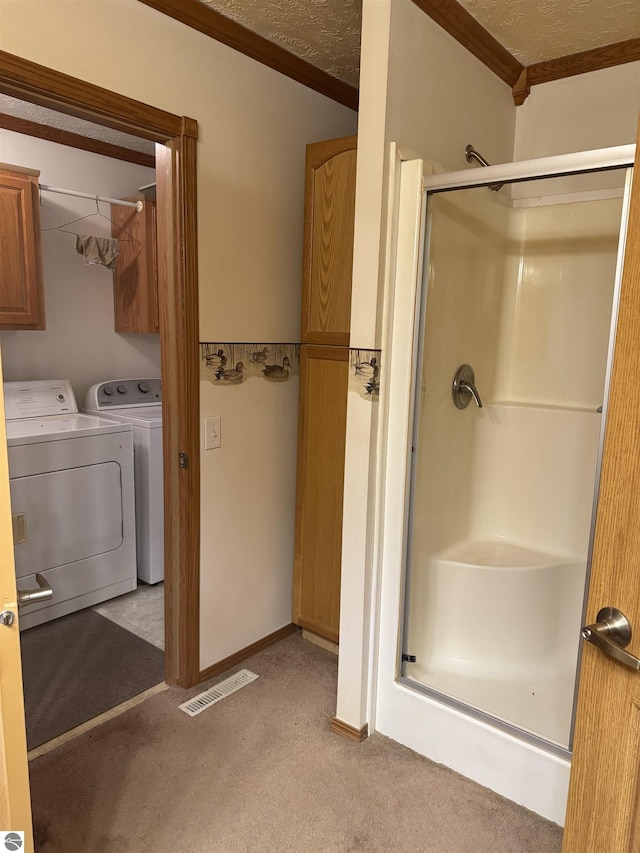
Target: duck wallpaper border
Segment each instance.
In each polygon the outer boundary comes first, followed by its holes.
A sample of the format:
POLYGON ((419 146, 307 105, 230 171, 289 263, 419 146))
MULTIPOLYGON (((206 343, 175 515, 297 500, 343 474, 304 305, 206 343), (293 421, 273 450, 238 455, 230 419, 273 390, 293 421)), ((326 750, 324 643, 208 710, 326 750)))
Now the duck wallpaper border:
POLYGON ((350 349, 350 363, 349 390, 357 393, 366 400, 373 401, 379 401, 380 384, 381 350, 354 349, 350 349))
MULTIPOLYGON (((241 385, 251 378, 260 378, 273 383, 287 382, 292 376, 299 375, 300 343, 245 342, 200 342, 200 378, 220 387, 241 385)), ((349 390, 358 393, 364 400, 379 401, 381 358, 381 350, 349 348, 349 390)))
POLYGON ((226 342, 200 342, 201 365, 200 370, 200 378, 221 386, 240 385, 250 378, 261 378, 270 382, 284 382, 299 372, 299 344, 289 343, 241 342, 232 343, 226 342))

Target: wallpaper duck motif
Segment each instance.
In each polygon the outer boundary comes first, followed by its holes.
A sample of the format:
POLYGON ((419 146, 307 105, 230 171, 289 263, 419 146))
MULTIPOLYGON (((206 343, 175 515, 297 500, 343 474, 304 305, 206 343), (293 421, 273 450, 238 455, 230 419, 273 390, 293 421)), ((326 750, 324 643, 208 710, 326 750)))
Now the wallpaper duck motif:
POLYGON ((239 385, 253 377, 265 379, 270 382, 286 382, 290 377, 299 373, 299 345, 290 343, 207 343, 200 343, 201 356, 200 379, 205 379, 218 386, 239 385))
POLYGON ((380 384, 380 364, 381 350, 372 350, 350 349, 350 358, 349 390, 356 392, 365 399, 376 402, 379 398, 380 384))

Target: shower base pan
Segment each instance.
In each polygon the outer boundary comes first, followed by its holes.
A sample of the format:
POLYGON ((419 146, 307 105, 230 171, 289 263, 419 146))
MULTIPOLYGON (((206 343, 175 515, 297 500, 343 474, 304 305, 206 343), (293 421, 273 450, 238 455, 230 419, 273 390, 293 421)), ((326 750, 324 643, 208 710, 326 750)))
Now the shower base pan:
POLYGON ((569 744, 586 561, 554 555, 503 541, 460 541, 432 559, 428 567, 427 602, 422 650, 409 650, 418 660, 406 666, 405 677, 565 749, 569 744))

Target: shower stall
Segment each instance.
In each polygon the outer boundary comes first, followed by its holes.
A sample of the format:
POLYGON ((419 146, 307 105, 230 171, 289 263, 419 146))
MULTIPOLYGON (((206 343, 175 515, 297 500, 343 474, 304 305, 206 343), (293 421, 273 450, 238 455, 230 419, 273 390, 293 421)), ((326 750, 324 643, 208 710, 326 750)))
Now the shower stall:
POLYGON ((598 493, 599 463, 606 418, 608 376, 613 346, 634 146, 422 178, 421 160, 402 164, 392 331, 390 335, 391 387, 389 395, 377 717, 379 730, 562 823, 571 749, 581 623, 588 581, 591 539, 598 493))

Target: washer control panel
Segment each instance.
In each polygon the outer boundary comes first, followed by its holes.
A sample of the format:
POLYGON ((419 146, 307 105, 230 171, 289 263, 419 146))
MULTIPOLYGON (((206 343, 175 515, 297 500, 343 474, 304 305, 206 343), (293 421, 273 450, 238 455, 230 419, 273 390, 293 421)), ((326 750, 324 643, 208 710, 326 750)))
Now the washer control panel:
POLYGON ((87 393, 85 408, 93 411, 120 408, 160 405, 162 401, 161 379, 157 378, 137 379, 111 380, 92 386, 87 393))

